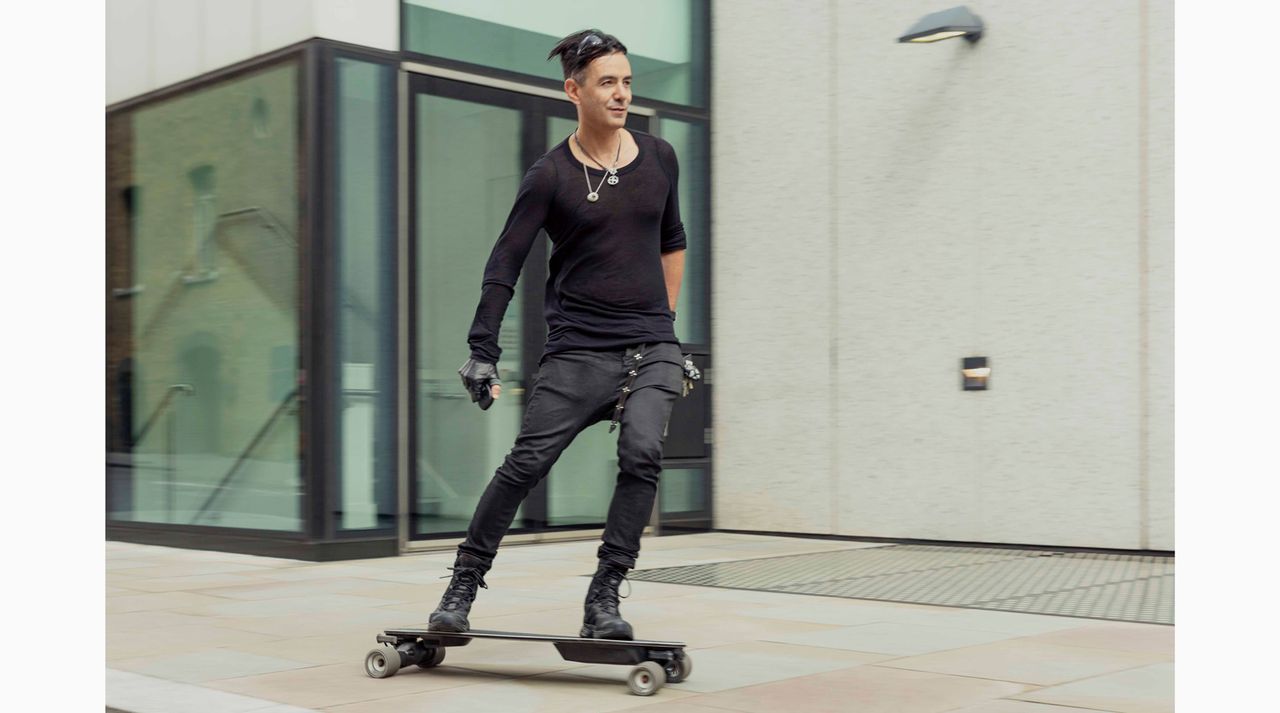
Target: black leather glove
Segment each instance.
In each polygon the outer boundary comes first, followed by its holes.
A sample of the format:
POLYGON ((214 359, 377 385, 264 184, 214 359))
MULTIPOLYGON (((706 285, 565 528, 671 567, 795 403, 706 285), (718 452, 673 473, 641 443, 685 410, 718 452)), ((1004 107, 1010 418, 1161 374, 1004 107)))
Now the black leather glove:
POLYGON ((459 370, 464 387, 470 395, 472 402, 476 402, 482 410, 487 410, 492 404, 494 400, 491 389, 492 386, 501 384, 495 364, 474 360, 469 358, 459 370))

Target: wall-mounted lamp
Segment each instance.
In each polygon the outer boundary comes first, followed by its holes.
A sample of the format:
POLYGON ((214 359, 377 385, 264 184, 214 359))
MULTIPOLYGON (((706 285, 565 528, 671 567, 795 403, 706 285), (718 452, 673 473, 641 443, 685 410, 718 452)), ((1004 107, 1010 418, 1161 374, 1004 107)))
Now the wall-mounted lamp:
POLYGON ((962 359, 963 390, 987 390, 991 370, 988 364, 987 357, 967 357, 962 359))
POLYGON ((981 19, 964 6, 960 6, 928 15, 917 22, 897 41, 901 43, 929 43, 956 37, 963 37, 971 43, 977 42, 982 35, 985 27, 981 19))

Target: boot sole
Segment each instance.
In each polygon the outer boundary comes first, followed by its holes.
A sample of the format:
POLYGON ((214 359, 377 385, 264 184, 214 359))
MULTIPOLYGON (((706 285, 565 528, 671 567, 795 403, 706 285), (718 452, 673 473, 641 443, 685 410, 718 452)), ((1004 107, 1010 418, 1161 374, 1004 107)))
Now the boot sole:
POLYGON ((620 640, 627 641, 634 640, 634 632, 623 635, 597 635, 598 629, 585 624, 580 632, 580 638, 589 638, 613 640, 620 640))
POLYGON ((455 622, 446 620, 442 621, 433 619, 429 620, 428 631, 443 633, 464 633, 469 631, 469 622, 465 619, 461 622, 455 622))

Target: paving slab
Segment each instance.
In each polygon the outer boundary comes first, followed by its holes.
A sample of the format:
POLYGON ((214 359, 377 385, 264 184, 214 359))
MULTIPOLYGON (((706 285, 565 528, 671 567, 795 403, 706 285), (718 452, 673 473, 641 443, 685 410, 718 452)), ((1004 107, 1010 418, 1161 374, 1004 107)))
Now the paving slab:
POLYGON ((219 648, 193 653, 161 655, 116 660, 111 664, 114 669, 132 672, 173 681, 195 683, 303 668, 313 665, 300 661, 260 655, 230 648, 219 648))
POLYGON ((1021 700, 1090 709, 1112 711, 1116 713, 1169 713, 1173 712, 1174 664, 1162 663, 1127 670, 1042 689, 1017 696, 1021 700))
POLYGON ((363 650, 352 661, 259 675, 213 681, 205 684, 210 688, 229 693, 307 708, 324 709, 339 708, 347 704, 366 701, 383 702, 395 699, 410 699, 430 703, 440 691, 460 687, 473 688, 481 684, 507 680, 503 676, 459 668, 440 669, 436 671, 406 670, 392 677, 380 680, 372 679, 364 674, 361 662, 363 658, 363 650))
POLYGON ((882 665, 890 667, 1026 683, 1038 686, 1049 686, 1139 667, 1158 662, 1166 657, 1162 654, 1141 653, 1056 645, 1026 640, 1012 640, 893 660, 882 665))
POLYGON ((776 713, 780 711, 802 711, 808 713, 938 713, 996 698, 1006 697, 1027 690, 1028 685, 930 673, 912 672, 871 665, 864 665, 845 669, 795 678, 691 698, 687 702, 751 713, 776 713))
POLYGON ((775 636, 772 640, 804 645, 899 656, 905 656, 957 649, 978 644, 1004 640, 1008 635, 998 632, 885 622, 802 633, 786 633, 775 636))
POLYGON ((237 695, 211 689, 133 673, 108 669, 106 677, 108 696, 108 711, 118 711, 122 713, 172 713, 177 709, 199 713, 315 713, 314 709, 283 705, 248 696, 237 695))
MULTIPOLYGON (((887 656, 848 651, 841 651, 779 643, 758 641, 744 644, 723 645, 710 648, 689 649, 688 653, 693 663, 695 675, 677 685, 680 691, 704 693, 716 692, 857 666, 884 660, 887 656)), ((620 680, 627 669, 618 667, 586 666, 569 669, 567 673, 597 680, 620 680)))

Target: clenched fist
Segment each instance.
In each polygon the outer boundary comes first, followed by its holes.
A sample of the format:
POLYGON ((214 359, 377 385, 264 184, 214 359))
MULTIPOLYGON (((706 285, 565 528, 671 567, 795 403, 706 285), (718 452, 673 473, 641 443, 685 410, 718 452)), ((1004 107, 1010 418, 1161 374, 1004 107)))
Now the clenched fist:
POLYGON ((458 371, 461 377, 464 387, 471 397, 471 401, 477 403, 482 410, 487 410, 500 395, 501 391, 501 382, 495 365, 490 363, 478 361, 474 359, 468 359, 458 371))

